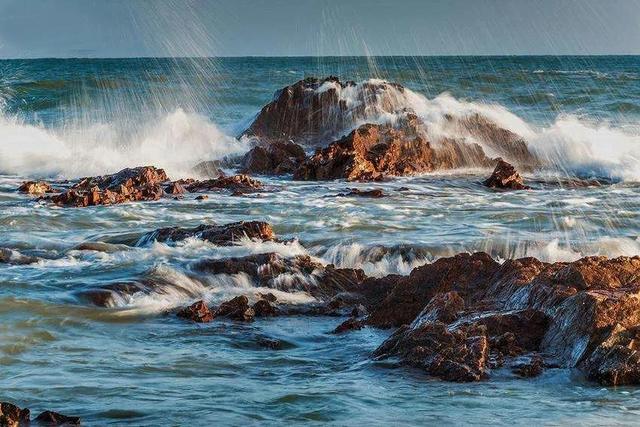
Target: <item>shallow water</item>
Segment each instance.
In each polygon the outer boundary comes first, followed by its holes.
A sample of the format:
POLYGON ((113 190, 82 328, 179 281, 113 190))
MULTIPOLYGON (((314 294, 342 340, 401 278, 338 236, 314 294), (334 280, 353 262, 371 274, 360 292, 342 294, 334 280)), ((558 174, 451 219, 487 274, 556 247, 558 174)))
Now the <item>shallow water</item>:
MULTIPOLYGON (((329 332, 344 319, 327 317, 274 318, 247 324, 219 321, 201 326, 181 321, 164 311, 203 298, 214 303, 237 294, 256 292, 251 283, 242 277, 196 277, 189 266, 199 259, 275 251, 284 255, 307 254, 340 266, 362 268, 370 275, 405 274, 418 265, 463 251, 485 250, 498 259, 533 255, 546 261, 573 260, 585 255, 640 255, 640 193, 634 174, 616 175, 618 170, 636 168, 638 110, 605 106, 637 104, 640 93, 639 58, 437 58, 378 58, 374 67, 364 59, 228 59, 195 64, 163 60, 0 61, 0 96, 5 98, 0 131, 0 247, 43 258, 35 265, 0 265, 0 398, 37 410, 50 409, 81 416, 86 425, 230 424, 331 423, 414 425, 418 423, 463 424, 633 424, 640 412, 637 388, 605 388, 583 381, 576 372, 552 369, 536 380, 514 379, 509 372, 493 372, 491 382, 461 385, 432 381, 420 372, 368 359, 390 331, 368 329, 336 337, 329 332), (151 162, 179 175, 184 165, 247 149, 232 137, 269 100, 276 89, 312 73, 356 79, 383 77, 400 82, 430 100, 447 90, 457 103, 492 103, 491 110, 513 122, 512 113, 532 130, 534 142, 591 148, 567 160, 567 170, 550 169, 526 175, 535 190, 515 193, 491 192, 479 184, 489 171, 471 170, 393 180, 374 184, 295 182, 288 178, 262 178, 269 191, 239 198, 210 192, 208 201, 185 199, 80 209, 56 208, 14 192, 26 177, 68 178, 151 162), (253 219, 268 221, 284 243, 241 242, 234 247, 217 247, 194 238, 174 244, 151 243, 133 246, 143 233, 164 226, 191 226, 253 219), (164 278, 167 284, 152 294, 121 298, 110 309, 91 306, 81 292, 120 280, 130 280, 147 275, 164 278), (576 189, 557 184, 558 179, 583 171, 609 171, 614 184, 576 189), (349 187, 382 188, 388 196, 381 199, 334 197, 349 187), (80 251, 73 248, 85 241, 112 243, 109 252, 80 251), (622 150, 603 162, 592 141, 622 150), (284 340, 284 349, 270 351, 257 343, 264 338, 284 340), (210 79, 197 79, 190 73, 211 67, 210 79), (554 93, 554 103, 538 93, 554 93)), ((279 300, 307 303, 309 294, 280 292, 279 300)))

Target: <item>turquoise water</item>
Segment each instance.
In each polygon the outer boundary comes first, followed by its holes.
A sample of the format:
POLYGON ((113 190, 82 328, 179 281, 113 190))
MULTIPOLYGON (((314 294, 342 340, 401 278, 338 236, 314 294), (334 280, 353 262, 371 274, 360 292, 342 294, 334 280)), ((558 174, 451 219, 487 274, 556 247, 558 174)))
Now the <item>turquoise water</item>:
MULTIPOLYGON (((462 385, 433 381, 418 371, 369 360, 369 356, 391 331, 368 329, 340 336, 329 334, 343 319, 332 317, 275 318, 242 324, 220 320, 202 326, 184 322, 164 312, 202 297, 213 304, 236 294, 256 292, 252 284, 239 278, 203 277, 193 281, 191 265, 199 259, 275 251, 285 255, 307 254, 341 266, 364 268, 369 275, 406 274, 414 267, 461 251, 486 250, 498 259, 532 255, 548 261, 576 259, 583 255, 640 255, 640 144, 640 57, 394 58, 293 58, 54 60, 0 60, 0 247, 43 258, 36 265, 0 266, 0 401, 12 401, 35 411, 50 409, 81 416, 85 425, 177 425, 314 423, 391 425, 454 424, 634 424, 640 411, 640 391, 635 388, 604 388, 584 381, 578 373, 552 368, 536 379, 516 379, 508 372, 493 372, 491 381, 462 385), (380 185, 390 196, 380 200, 325 197, 350 187, 371 188, 366 184, 295 182, 287 178, 260 178, 275 191, 241 198, 212 193, 206 202, 185 199, 81 209, 57 209, 14 192, 23 178, 73 178, 147 163, 163 167, 176 179, 197 162, 247 150, 246 143, 234 139, 277 89, 307 76, 331 74, 359 81, 378 77, 401 83, 425 99, 425 116, 439 113, 434 103, 458 110, 483 107, 505 123, 527 131, 530 143, 545 154, 551 148, 563 161, 527 176, 537 191, 520 193, 492 193, 477 184, 489 171, 470 170, 391 180, 380 185), (268 220, 285 243, 243 242, 235 247, 219 247, 194 239, 170 245, 158 243, 104 253, 73 249, 82 241, 112 241, 165 226, 248 220, 268 220), (94 307, 82 298, 82 290, 148 275, 165 279, 166 286, 153 294, 124 299, 111 308, 94 307), (612 178, 613 186, 570 188, 539 182, 542 178, 576 176, 612 178), (257 343, 264 337, 283 341, 280 350, 265 349, 257 343)), ((279 295, 290 302, 309 302, 308 294, 279 295)))

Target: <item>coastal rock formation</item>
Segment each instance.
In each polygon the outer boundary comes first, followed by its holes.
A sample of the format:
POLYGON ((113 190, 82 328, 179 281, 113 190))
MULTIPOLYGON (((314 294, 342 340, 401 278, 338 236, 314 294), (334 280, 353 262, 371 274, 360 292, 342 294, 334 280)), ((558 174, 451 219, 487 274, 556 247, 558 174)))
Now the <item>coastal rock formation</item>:
POLYGON ((168 179, 164 170, 149 166, 133 168, 126 168, 115 174, 96 177, 88 177, 82 179, 68 190, 59 194, 47 197, 54 203, 61 206, 71 206, 82 207, 100 205, 109 205, 133 201, 148 201, 160 199, 164 193, 162 186, 168 179))
POLYGON ((268 223, 259 221, 243 221, 224 225, 202 225, 192 228, 171 227, 159 229, 144 235, 137 244, 141 246, 154 241, 162 242, 183 240, 189 237, 195 237, 222 246, 228 246, 233 244, 243 238, 266 240, 275 240, 275 235, 272 228, 268 223))
POLYGON ((241 162, 241 172, 247 174, 279 175, 284 174, 293 173, 306 158, 306 154, 301 146, 292 142, 276 141, 270 144, 262 144, 255 147, 245 154, 241 162))
POLYGON ((68 416, 56 412, 50 411, 44 411, 36 417, 35 421, 39 424, 45 426, 80 426, 80 417, 68 416))
POLYGON ((519 190, 529 189, 531 187, 525 186, 523 179, 513 166, 500 158, 492 174, 483 184, 490 188, 496 189, 519 190))
POLYGON ((354 197, 375 198, 381 198, 385 196, 385 195, 382 189, 361 190, 354 188, 349 190, 347 193, 342 193, 335 195, 338 197, 354 197))
POLYGON ((249 306, 249 301, 247 297, 243 295, 234 298, 221 304, 215 313, 215 317, 226 317, 234 320, 245 321, 252 321, 256 314, 253 308, 249 306))
POLYGON ((214 317, 213 313, 209 309, 204 301, 200 300, 191 305, 180 310, 176 314, 177 316, 186 319, 191 320, 198 323, 206 323, 212 321, 214 317))
MULTIPOLYGON (((308 78, 297 82, 278 91, 271 102, 264 107, 243 135, 259 141, 260 145, 245 157, 245 162, 255 165, 245 171, 266 171, 261 173, 277 173, 267 147, 278 144, 323 147, 296 172, 297 179, 326 179, 345 178, 355 180, 373 180, 381 173, 394 176, 428 172, 435 170, 465 167, 488 167, 491 163, 486 151, 502 156, 528 169, 538 166, 539 162, 522 137, 478 113, 466 113, 462 115, 444 114, 441 120, 436 120, 443 133, 434 140, 429 137, 429 125, 416 115, 415 98, 419 96, 398 84, 375 80, 360 83, 342 82, 335 76, 324 79, 308 78)), ((288 174, 292 162, 286 162, 288 174)))

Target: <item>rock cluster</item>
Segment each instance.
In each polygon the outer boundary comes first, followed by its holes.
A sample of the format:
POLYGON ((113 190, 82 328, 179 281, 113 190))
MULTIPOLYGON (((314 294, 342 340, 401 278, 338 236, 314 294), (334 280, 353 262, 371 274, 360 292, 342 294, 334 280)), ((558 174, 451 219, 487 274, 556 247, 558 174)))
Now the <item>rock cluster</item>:
POLYGON ((241 172, 248 174, 280 175, 294 173, 305 159, 306 155, 303 148, 299 145, 292 142, 287 142, 277 141, 270 144, 261 144, 253 148, 245 154, 241 162, 241 172))
POLYGON ((253 321, 255 317, 268 317, 277 315, 278 311, 276 307, 272 305, 272 301, 262 298, 252 305, 250 305, 248 296, 240 295, 222 303, 213 311, 208 307, 204 301, 200 300, 189 306, 179 310, 176 314, 179 317, 199 323, 206 323, 210 322, 216 318, 222 317, 238 321, 248 322, 253 321))
MULTIPOLYGON (((31 425, 30 413, 30 409, 22 409, 15 405, 7 402, 0 402, 0 426, 5 427, 14 427, 27 426, 31 425)), ((37 425, 48 426, 76 426, 80 425, 80 417, 68 416, 52 411, 44 411, 37 416, 34 420, 37 425)))

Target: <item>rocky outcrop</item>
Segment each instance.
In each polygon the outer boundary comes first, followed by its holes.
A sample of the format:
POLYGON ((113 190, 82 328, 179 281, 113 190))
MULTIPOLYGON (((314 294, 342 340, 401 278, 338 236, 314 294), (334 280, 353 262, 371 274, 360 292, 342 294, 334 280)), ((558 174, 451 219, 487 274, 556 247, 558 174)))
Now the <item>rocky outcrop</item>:
POLYGON ((247 174, 279 175, 293 173, 305 159, 306 155, 303 148, 299 145, 292 142, 287 142, 277 141, 270 144, 261 144, 253 148, 243 156, 241 163, 241 172, 247 174))
POLYGON ((69 206, 82 207, 100 205, 110 205, 134 201, 150 201, 160 199, 164 193, 162 184, 168 181, 167 174, 162 170, 151 166, 124 169, 115 174, 84 178, 74 185, 70 189, 59 194, 47 197, 54 203, 61 206, 69 206))
POLYGON ((196 237, 200 239, 205 240, 217 245, 224 246, 232 245, 242 238, 257 239, 266 241, 275 239, 275 234, 272 228, 268 223, 259 221, 243 221, 224 225, 202 225, 192 228, 171 227, 159 229, 144 235, 137 244, 141 246, 154 241, 162 242, 183 240, 189 237, 196 237))
MULTIPOLYGON (((10 403, 4 402, 0 402, 0 426, 5 427, 16 427, 32 425, 30 418, 30 409, 22 409, 10 403)), ((81 422, 80 417, 68 416, 52 411, 44 411, 37 416, 34 420, 36 425, 45 426, 79 426, 81 422)))
POLYGON ((335 196, 339 197, 353 197, 376 198, 380 198, 385 197, 384 191, 381 189, 361 190, 355 188, 349 189, 349 191, 345 193, 340 193, 335 196))
POLYGON ((256 314, 253 308, 249 306, 249 301, 247 297, 243 295, 234 298, 221 304, 215 313, 215 317, 226 317, 235 320, 248 322, 253 320, 256 314))
POLYGON ((419 120, 415 115, 408 114, 406 119, 393 125, 365 124, 323 149, 318 149, 315 154, 305 161, 295 173, 293 178, 301 180, 326 180, 343 178, 352 181, 371 181, 380 180, 387 176, 404 176, 430 172, 441 169, 450 169, 465 166, 487 167, 491 162, 479 145, 445 139, 434 145, 428 140, 419 120))
POLYGON ((18 191, 24 193, 31 195, 41 196, 47 193, 53 193, 58 192, 52 188, 50 184, 44 181, 25 181, 19 186, 18 191))
POLYGON ((508 190, 523 190, 531 188, 526 186, 523 179, 513 166, 501 159, 498 159, 498 162, 492 174, 483 184, 490 188, 508 190))
POLYGON ((191 305, 180 310, 176 314, 178 317, 190 320, 199 323, 206 323, 212 321, 214 317, 213 313, 209 309, 204 301, 200 300, 191 305))

